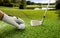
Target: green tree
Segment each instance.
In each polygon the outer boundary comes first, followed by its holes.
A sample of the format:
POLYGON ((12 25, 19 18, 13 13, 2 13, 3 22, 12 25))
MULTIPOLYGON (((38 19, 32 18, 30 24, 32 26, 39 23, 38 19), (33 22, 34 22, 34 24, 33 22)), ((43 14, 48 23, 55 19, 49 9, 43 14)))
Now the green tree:
POLYGON ((9 3, 9 0, 3 0, 4 3, 9 3))
POLYGON ((1 3, 3 0, 0 0, 1 3))
POLYGON ((3 4, 3 0, 0 0, 0 6, 4 5, 3 4))
POLYGON ((60 0, 57 0, 56 3, 56 9, 60 9, 60 0))
POLYGON ((16 3, 17 0, 11 0, 12 3, 16 3))
POLYGON ((26 0, 21 0, 19 5, 19 9, 25 9, 26 7, 26 0))
POLYGON ((57 0, 56 3, 56 8, 57 10, 56 12, 58 15, 60 21, 60 9, 59 11, 60 7, 60 0, 57 0))
POLYGON ((12 0, 3 0, 3 3, 11 3, 12 0))
POLYGON ((28 6, 29 5, 31 4, 31 1, 28 1, 26 2, 28 6))

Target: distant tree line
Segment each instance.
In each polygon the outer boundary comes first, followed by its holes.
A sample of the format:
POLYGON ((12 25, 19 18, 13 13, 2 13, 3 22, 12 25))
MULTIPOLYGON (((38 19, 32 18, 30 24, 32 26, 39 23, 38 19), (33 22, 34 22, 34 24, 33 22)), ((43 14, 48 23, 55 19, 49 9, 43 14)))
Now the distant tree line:
POLYGON ((26 5, 34 5, 34 2, 29 1, 25 2, 28 4, 26 5))
POLYGON ((41 5, 41 3, 35 3, 30 1, 26 1, 26 4, 29 5, 41 5))
POLYGON ((18 4, 19 5, 19 9, 25 9, 26 7, 26 0, 0 0, 0 6, 12 7, 13 7, 14 4, 18 4))
MULTIPOLYGON (((60 9, 60 0, 56 0, 56 3, 56 7, 55 5, 56 9, 60 9)), ((33 4, 41 5, 41 3, 36 3, 29 1, 25 2, 28 4, 26 5, 35 5, 33 4)), ((55 4, 55 3, 51 3, 50 5, 51 5, 55 4)), ((48 4, 44 4, 42 5, 46 5, 48 4)))
POLYGON ((13 7, 12 1, 13 2, 15 1, 10 0, 0 0, 0 6, 2 6, 13 7))
MULTIPOLYGON (((13 7, 13 4, 17 4, 15 3, 19 4, 19 8, 24 9, 26 8, 26 4, 29 5, 42 5, 39 3, 35 3, 30 1, 22 0, 0 0, 0 6, 2 6, 13 7)), ((60 0, 57 0, 56 3, 56 9, 60 9, 60 0)))

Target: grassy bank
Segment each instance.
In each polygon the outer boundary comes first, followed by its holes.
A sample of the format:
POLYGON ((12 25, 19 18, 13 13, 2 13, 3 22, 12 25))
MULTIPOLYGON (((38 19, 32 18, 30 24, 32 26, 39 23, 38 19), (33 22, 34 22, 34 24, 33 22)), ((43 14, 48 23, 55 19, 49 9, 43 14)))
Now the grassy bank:
POLYGON ((43 25, 42 26, 32 27, 30 24, 30 20, 34 19, 35 20, 41 20, 42 17, 44 13, 44 10, 36 10, 38 11, 34 10, 26 10, 28 9, 24 10, 14 8, 2 7, 0 7, 0 10, 4 11, 5 13, 9 15, 13 15, 17 17, 19 17, 25 21, 26 26, 25 30, 18 30, 13 26, 4 22, 0 21, 0 37, 3 38, 60 38, 60 21, 58 19, 58 14, 54 13, 57 11, 55 10, 53 11, 52 9, 50 12, 50 9, 47 13, 46 18, 43 25))

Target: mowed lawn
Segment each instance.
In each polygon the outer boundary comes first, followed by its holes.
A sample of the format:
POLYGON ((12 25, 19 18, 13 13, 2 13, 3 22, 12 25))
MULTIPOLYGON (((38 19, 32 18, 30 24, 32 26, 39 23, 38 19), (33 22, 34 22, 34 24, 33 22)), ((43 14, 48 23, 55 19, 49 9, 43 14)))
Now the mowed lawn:
POLYGON ((23 10, 15 8, 1 7, 0 6, 0 10, 4 11, 6 14, 11 15, 18 17, 19 17, 25 21, 26 27, 24 30, 18 30, 12 25, 6 23, 2 21, 0 21, 0 38, 60 38, 60 20, 58 20, 58 14, 56 14, 56 10, 50 10, 47 12, 45 20, 42 26, 39 26, 33 27, 30 25, 30 21, 33 20, 41 20, 42 17, 44 13, 44 10, 27 10, 29 9, 23 10))

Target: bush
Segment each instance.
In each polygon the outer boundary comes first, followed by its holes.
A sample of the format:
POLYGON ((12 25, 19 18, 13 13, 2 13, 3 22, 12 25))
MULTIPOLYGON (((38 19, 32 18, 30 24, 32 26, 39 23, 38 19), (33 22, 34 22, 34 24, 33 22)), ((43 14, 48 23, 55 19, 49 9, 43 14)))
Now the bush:
POLYGON ((19 7, 19 4, 13 4, 14 7, 19 7))
POLYGON ((19 9, 24 9, 24 7, 25 6, 21 5, 20 4, 19 9))
POLYGON ((42 7, 25 7, 28 9, 40 8, 42 7))
POLYGON ((25 7, 28 9, 34 9, 36 7, 25 7))

